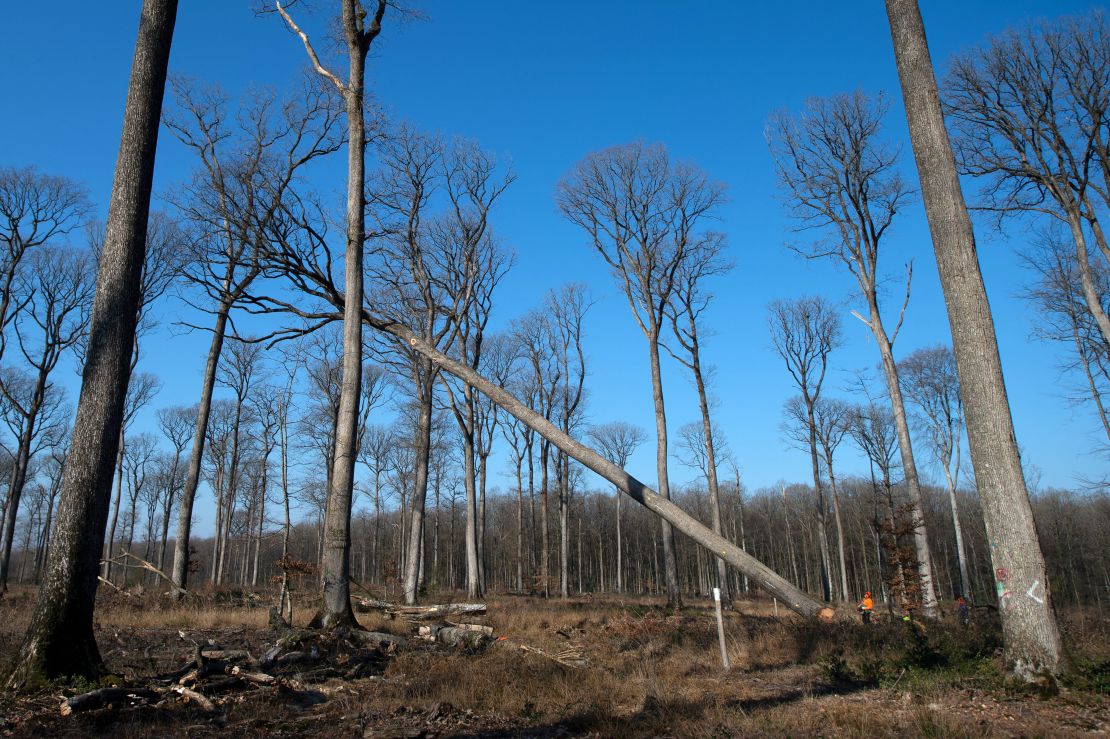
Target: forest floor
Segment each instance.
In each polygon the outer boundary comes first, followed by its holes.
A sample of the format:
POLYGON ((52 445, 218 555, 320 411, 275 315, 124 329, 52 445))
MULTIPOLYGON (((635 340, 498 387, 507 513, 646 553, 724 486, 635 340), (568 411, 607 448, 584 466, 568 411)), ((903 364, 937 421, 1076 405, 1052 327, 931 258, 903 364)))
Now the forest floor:
MULTIPOLYGON (((243 593, 214 593, 177 606, 157 597, 108 593, 97 606, 97 633, 102 655, 115 676, 95 685, 54 686, 29 695, 0 694, 0 735, 21 737, 148 736, 564 737, 569 736, 975 736, 1084 736, 1110 733, 1110 621, 1087 611, 1062 613, 1065 636, 1077 670, 1055 696, 1011 684, 1004 678, 997 624, 988 610, 976 611, 971 628, 932 623, 925 634, 890 617, 865 627, 846 613, 837 623, 805 623, 764 599, 742 600, 724 618, 732 672, 722 672, 712 601, 691 602, 679 613, 667 612, 656 599, 608 595, 564 600, 505 595, 487 598, 488 614, 459 619, 492 627, 495 640, 479 648, 453 648, 412 638, 416 625, 378 613, 358 614, 364 628, 410 637, 403 647, 368 651, 331 636, 299 643, 296 659, 271 661, 272 682, 256 683, 225 675, 193 685, 211 704, 205 707, 170 690, 201 646, 248 653, 255 667, 280 636, 267 625, 269 598, 243 593), (150 688, 157 675, 169 686, 147 701, 116 698, 103 707, 62 716, 64 698, 109 685, 150 688)), ((0 669, 11 660, 33 607, 33 592, 14 590, 0 600, 0 669)), ((304 624, 311 613, 299 608, 294 621, 304 624)))

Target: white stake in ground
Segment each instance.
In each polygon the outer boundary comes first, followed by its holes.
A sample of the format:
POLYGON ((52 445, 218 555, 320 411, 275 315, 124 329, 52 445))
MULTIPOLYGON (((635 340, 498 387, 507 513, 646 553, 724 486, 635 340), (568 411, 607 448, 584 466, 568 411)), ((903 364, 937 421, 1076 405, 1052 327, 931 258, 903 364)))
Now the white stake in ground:
POLYGON ((729 672, 730 666, 726 648, 725 636, 723 626, 723 619, 720 588, 715 587, 713 590, 720 647, 723 666, 724 671, 729 672))

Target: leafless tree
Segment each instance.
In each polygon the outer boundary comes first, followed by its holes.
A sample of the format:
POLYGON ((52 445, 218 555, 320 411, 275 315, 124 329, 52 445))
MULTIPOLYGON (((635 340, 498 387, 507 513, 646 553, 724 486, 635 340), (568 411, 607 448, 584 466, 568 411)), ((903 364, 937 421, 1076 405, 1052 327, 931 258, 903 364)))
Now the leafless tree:
MULTIPOLYGON (((1094 317, 1086 305, 1078 270, 1066 244, 1051 231, 1044 234, 1032 248, 1022 254, 1022 261, 1036 276, 1036 283, 1030 287, 1025 297, 1034 308, 1033 333, 1037 337, 1070 345, 1069 359, 1062 365, 1065 371, 1082 370, 1085 387, 1084 395, 1092 401, 1108 444, 1110 446, 1110 419, 1106 413, 1107 395, 1110 391, 1110 352, 1094 317)), ((1100 295, 1110 294, 1110 269, 1102 264, 1091 264, 1091 274, 1100 295)))
POLYGON ((958 564, 960 571, 960 590, 955 594, 969 597, 971 592, 963 532, 957 505, 957 487, 959 479, 963 428, 963 408, 959 393, 959 380, 954 356, 948 347, 939 346, 917 350, 899 362, 900 378, 907 397, 920 412, 923 428, 929 441, 929 445, 945 477, 954 530, 958 564))
POLYGON ((1068 668, 1053 610, 1051 590, 1030 505, 1004 383, 991 313, 978 263, 973 228, 962 193, 951 143, 945 127, 938 89, 917 0, 885 0, 908 123, 942 287, 945 296, 967 422, 969 445, 983 511, 998 588, 1006 655, 1016 675, 1030 681, 1045 673, 1062 672, 1068 668), (1029 597, 1013 596, 1025 592, 1029 597))
POLYGON ((134 339, 159 120, 177 6, 176 0, 144 0, 136 45, 109 212, 106 241, 92 312, 88 354, 60 499, 55 538, 35 609, 7 686, 14 688, 70 674, 96 679, 103 667, 92 629, 98 556, 101 549, 134 339))
MULTIPOLYGON (((647 435, 643 429, 623 421, 616 421, 590 427, 589 436, 598 446, 606 458, 619 467, 624 468, 637 447, 647 440, 647 435)), ((616 559, 616 592, 624 592, 623 565, 622 559, 623 553, 621 515, 621 494, 618 488, 616 496, 616 539, 615 543, 616 559)))
POLYGON ((1008 213, 1039 213, 1066 224, 1074 244, 1073 264, 1086 306, 1102 334, 1104 353, 1110 353, 1110 293, 1097 277, 1110 263, 1110 249, 1100 220, 1110 202, 1110 141, 1104 125, 1110 114, 1110 33, 1102 11, 1011 31, 992 39, 985 47, 957 57, 945 85, 946 111, 953 125, 955 147, 961 167, 970 174, 987 179, 984 207, 1002 216, 1008 213))
POLYGON ((315 71, 333 85, 343 99, 346 111, 348 154, 345 261, 344 266, 346 303, 343 312, 343 379, 331 487, 328 491, 324 554, 321 564, 323 579, 323 605, 314 623, 326 628, 357 625, 351 609, 349 593, 350 551, 350 522, 354 488, 354 473, 357 455, 363 348, 362 342, 363 256, 367 234, 366 227, 365 160, 367 143, 365 85, 366 59, 371 46, 380 33, 388 1, 372 0, 373 13, 368 13, 361 0, 340 0, 340 26, 348 63, 348 72, 345 80, 322 64, 308 37, 277 1, 274 5, 288 25, 300 38, 315 71))
POLYGON ((812 476, 816 498, 818 534, 821 556, 821 581, 824 600, 832 600, 831 569, 826 524, 828 505, 820 472, 817 426, 814 409, 820 398, 830 355, 842 342, 840 321, 832 305, 818 295, 787 301, 773 301, 769 307, 768 323, 773 344, 800 392, 800 404, 788 400, 785 426, 792 437, 799 439, 810 455, 812 476))
POLYGON ((20 304, 13 318, 14 332, 21 355, 29 367, 29 375, 0 373, 0 390, 8 407, 19 416, 15 463, 9 484, 0 557, 0 590, 6 589, 12 547, 20 499, 40 434, 41 415, 54 389, 51 376, 65 353, 77 343, 87 329, 94 285, 87 253, 64 248, 40 246, 29 258, 27 268, 20 271, 12 288, 20 304), (22 389, 10 387, 6 379, 17 376, 22 389))
POLYGON ((163 497, 161 501, 163 516, 157 561, 159 569, 164 569, 167 540, 172 510, 180 494, 184 484, 181 464, 184 453, 192 437, 191 432, 195 426, 196 406, 176 406, 159 409, 156 415, 159 428, 170 443, 173 449, 172 460, 167 471, 167 477, 162 488, 163 497))
POLYGON ((851 408, 843 401, 825 396, 818 399, 812 406, 813 418, 817 441, 820 446, 830 489, 834 518, 837 534, 838 557, 841 580, 841 598, 847 603, 850 599, 848 583, 846 544, 838 483, 834 468, 834 456, 837 449, 849 431, 852 420, 851 408))
POLYGON ((6 331, 14 316, 13 308, 31 296, 24 294, 20 295, 16 285, 17 274, 28 251, 54 242, 85 222, 91 210, 84 188, 65 178, 43 174, 32 167, 20 169, 3 166, 0 170, 0 359, 4 356, 6 345, 6 331))
MULTIPOLYGON (((636 142, 587 155, 558 185, 557 203, 564 216, 587 232, 595 249, 612 268, 614 276, 628 300, 636 322, 647 340, 657 429, 657 471, 661 496, 669 500, 667 428, 659 350, 669 308, 675 300, 676 281, 690 251, 716 236, 700 231, 723 200, 723 188, 692 164, 672 164, 664 148, 636 142)), ((681 606, 672 524, 662 521, 665 578, 670 607, 681 606)))
POLYGON ((856 280, 860 296, 867 305, 867 317, 857 316, 871 330, 879 350, 887 389, 899 435, 899 446, 910 500, 925 616, 938 616, 928 539, 912 443, 892 348, 902 326, 910 294, 912 263, 907 266, 906 292, 894 331, 887 332, 880 305, 879 255, 882 242, 895 217, 909 201, 911 192, 896 170, 897 151, 878 140, 887 105, 883 97, 873 100, 861 92, 807 101, 805 114, 795 117, 779 113, 771 119, 769 141, 787 203, 803 229, 819 232, 818 241, 791 249, 808 258, 831 258, 842 262, 856 280))
MULTIPOLYGON (((721 235, 710 235, 702 241, 692 244, 680 266, 675 283, 675 298, 667 307, 670 323, 677 347, 673 350, 667 341, 662 344, 672 356, 690 370, 698 394, 702 428, 701 437, 705 447, 707 485, 709 494, 711 522, 715 534, 723 534, 718 479, 718 455, 715 448, 714 429, 710 413, 711 405, 708 387, 712 372, 702 364, 702 340, 710 332, 704 324, 703 314, 712 299, 712 294, 706 288, 705 281, 712 277, 726 274, 733 266, 723 255, 725 243, 721 235)), ((723 559, 717 558, 717 584, 725 601, 729 602, 729 595, 726 566, 723 559)))
POLYGON ((190 252, 182 264, 184 280, 194 285, 202 299, 185 298, 194 309, 213 314, 212 336, 205 366, 192 445, 180 507, 175 546, 173 581, 180 589, 187 586, 193 506, 199 481, 216 374, 233 310, 241 305, 245 294, 262 270, 258 249, 290 194, 300 170, 314 159, 338 150, 343 140, 338 124, 340 112, 334 96, 319 85, 307 84, 301 95, 283 103, 271 94, 260 92, 246 99, 232 122, 227 98, 218 88, 202 88, 184 79, 174 79, 175 109, 164 121, 172 133, 198 156, 199 166, 192 179, 172 192, 170 198, 190 229, 190 252))

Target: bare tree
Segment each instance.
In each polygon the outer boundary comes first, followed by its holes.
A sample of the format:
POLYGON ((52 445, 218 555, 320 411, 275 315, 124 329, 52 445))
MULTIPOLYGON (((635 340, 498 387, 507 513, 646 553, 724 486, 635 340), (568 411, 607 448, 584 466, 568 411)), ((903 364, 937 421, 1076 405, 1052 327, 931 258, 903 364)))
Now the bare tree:
POLYGON ((846 403, 840 400, 821 396, 812 406, 813 419, 817 440, 821 449, 826 472, 828 477, 837 536, 838 556, 841 581, 841 598, 847 603, 850 599, 848 583, 846 545, 838 483, 833 464, 835 452, 849 431, 852 416, 851 409, 846 403))
POLYGON ((1045 214, 1067 225, 1074 245, 1073 263, 1087 308, 1102 333, 1104 353, 1110 353, 1110 295, 1097 278, 1110 262, 1110 248, 1099 217, 1110 204, 1110 140, 1104 127, 1110 113, 1107 78, 1110 73, 1110 37, 1105 16, 1099 11, 1087 15, 1008 32, 991 40, 985 47, 956 58, 945 86, 947 113, 953 124, 956 151, 961 166, 967 173, 987 179, 984 207, 1001 215, 1020 212, 1045 214), (1097 246, 1090 250, 1089 239, 1097 246))
POLYGON ((84 223, 91 209, 84 188, 68 179, 42 174, 32 167, 18 169, 4 166, 0 171, 0 359, 4 356, 6 344, 6 330, 14 317, 13 300, 16 307, 30 295, 17 295, 16 280, 22 262, 28 251, 51 243, 84 223))
POLYGON ((10 387, 5 379, 13 375, 0 373, 0 390, 7 404, 20 418, 15 464, 9 484, 2 543, 0 547, 0 590, 6 589, 12 547, 19 504, 40 431, 41 414, 52 390, 51 375, 66 352, 80 340, 87 328, 94 286, 87 253, 66 249, 40 246, 29 259, 29 268, 20 272, 13 289, 20 303, 13 320, 15 334, 20 351, 30 370, 26 394, 10 387))
MULTIPOLYGON (((585 395, 586 361, 583 347, 584 333, 584 319, 591 303, 586 287, 579 283, 571 283, 556 291, 549 292, 545 300, 545 311, 550 319, 552 346, 561 379, 556 396, 557 417, 560 429, 571 436, 582 423, 585 395)), ((569 456, 561 452, 556 457, 560 536, 559 541, 560 595, 564 598, 569 597, 569 505, 571 470, 569 456)))
MULTIPOLYGON (((132 373, 125 399, 116 464, 115 483, 115 492, 105 545, 102 577, 110 581, 112 570, 112 562, 116 540, 115 536, 122 503, 123 484, 125 479, 124 460, 126 449, 126 434, 139 411, 151 402, 161 388, 161 384, 156 376, 148 373, 132 373)), ((132 349, 132 361, 136 354, 132 349)))
MULTIPOLYGON (((1110 445, 1110 420, 1107 413, 1107 395, 1110 391, 1110 351, 1094 317, 1086 305, 1080 278, 1068 246, 1052 232, 1044 233, 1037 244, 1022 255, 1022 260, 1038 279, 1025 296, 1034 308, 1033 334, 1044 339, 1068 344, 1074 352, 1062 368, 1067 371, 1081 370, 1085 381, 1085 395, 1093 403, 1108 445, 1110 445)), ((1110 269, 1104 263, 1092 263, 1090 269, 1098 294, 1110 295, 1110 269)))
POLYGON ((910 294, 912 263, 907 266, 906 294, 893 332, 886 331, 880 306, 880 278, 878 262, 882 240, 911 193, 896 170, 897 152, 878 140, 887 104, 883 98, 874 101, 859 92, 808 101, 805 114, 795 118, 780 113, 771 120, 769 141, 782 187, 801 230, 816 230, 825 237, 807 246, 790 247, 806 258, 832 258, 841 261, 856 280, 860 295, 867 305, 867 317, 857 316, 871 330, 880 353, 884 376, 898 432, 902 464, 911 505, 924 614, 933 617, 938 616, 931 561, 920 488, 906 414, 892 349, 902 326, 910 294))
POLYGON ((279 2, 275 0, 275 6, 288 25, 300 38, 316 72, 333 85, 343 99, 346 109, 348 154, 345 261, 344 265, 345 285, 343 379, 331 486, 328 492, 324 552, 321 568, 323 576, 323 604, 313 623, 325 628, 356 625, 349 598, 350 522, 354 488, 354 472, 357 454, 363 352, 361 313, 363 301, 363 255, 366 238, 365 152, 367 144, 365 86, 366 58, 372 44, 381 31, 388 0, 373 0, 373 14, 368 13, 360 0, 341 0, 340 26, 348 62, 346 81, 323 66, 306 33, 301 30, 279 2))
POLYGON ((821 564, 822 595, 826 601, 832 600, 831 569, 826 522, 828 507, 820 472, 817 425, 814 408, 820 398, 830 355, 842 342, 840 321, 832 304, 818 296, 800 298, 790 301, 775 301, 770 304, 768 322, 773 344, 801 393, 800 402, 791 413, 791 400, 787 405, 787 431, 810 452, 812 480, 814 484, 821 564))
POLYGON ((960 574, 960 590, 955 594, 969 597, 971 593, 963 531, 958 512, 956 491, 959 480, 963 425, 963 408, 959 393, 959 380, 954 356, 948 347, 938 346, 916 350, 899 362, 900 376, 907 397, 919 410, 930 447, 945 477, 952 520, 954 528, 957 557, 960 574))
POLYGON ((978 262, 972 224, 966 208, 947 131, 920 11, 916 0, 886 0, 886 6, 914 154, 949 318, 963 401, 966 410, 969 445, 984 516, 997 583, 1006 655, 1016 675, 1032 681, 1042 674, 1065 671, 1067 665, 1053 611, 1051 591, 1028 496, 1004 383, 992 318, 978 262))
MULTIPOLYGON (((619 467, 624 468, 637 447, 647 440, 647 435, 643 429, 623 421, 616 421, 593 426, 589 430, 590 437, 608 460, 619 467)), ((616 561, 616 592, 624 592, 623 565, 622 559, 623 555, 621 507, 622 497, 618 488, 616 492, 616 539, 615 543, 616 561)))
POLYGON ((191 431, 194 427, 197 410, 196 406, 178 406, 159 409, 156 415, 159 428, 170 443, 173 449, 172 461, 167 472, 167 479, 162 489, 163 498, 161 502, 163 513, 160 542, 157 560, 159 569, 164 569, 169 526, 173 507, 184 485, 181 464, 184 453, 192 437, 191 431))
MULTIPOLYGON (((634 318, 645 337, 648 349, 657 432, 656 468, 661 496, 669 500, 667 428, 659 350, 668 311, 674 300, 679 270, 686 261, 688 252, 715 236, 699 231, 723 200, 723 188, 692 164, 672 164, 664 148, 634 143, 589 154, 558 184, 557 203, 564 216, 587 231, 594 247, 613 270, 615 279, 628 300, 634 318)), ((665 577, 669 607, 681 606, 672 524, 664 519, 662 526, 665 577)))
POLYGON ((343 141, 337 126, 339 111, 328 90, 308 85, 298 102, 279 103, 272 95, 260 94, 246 101, 239 112, 237 129, 228 122, 228 100, 219 90, 198 88, 183 79, 173 81, 178 110, 166 118, 166 126, 197 155, 201 164, 191 180, 170 196, 192 229, 191 252, 183 265, 183 277, 197 287, 209 303, 192 303, 194 308, 214 314, 210 346, 205 365, 192 447, 180 506, 175 549, 173 581, 182 590, 187 586, 193 505, 200 478, 207 427, 217 371, 232 310, 242 303, 245 293, 263 269, 257 250, 279 214, 300 169, 317 157, 336 151, 343 141))
MULTIPOLYGON (((705 468, 710 504, 711 523, 715 533, 723 534, 718 479, 718 459, 710 410, 711 405, 708 388, 712 372, 702 365, 702 340, 708 333, 702 317, 712 298, 712 294, 706 290, 705 281, 712 277, 726 274, 733 266, 723 256, 724 238, 718 235, 711 235, 702 241, 692 245, 679 268, 675 288, 675 298, 668 306, 669 319, 676 342, 681 351, 672 351, 668 342, 662 343, 671 355, 690 370, 698 394, 702 428, 701 437, 704 446, 706 463, 705 468)), ((726 566, 723 559, 717 558, 717 584, 725 601, 729 601, 729 593, 726 566)))
POLYGON ((97 582, 96 578, 129 373, 137 313, 159 119, 177 7, 177 0, 144 0, 131 76, 109 212, 104 257, 101 261, 92 313, 88 354, 60 499, 55 543, 49 556, 46 575, 28 630, 7 685, 14 688, 69 674, 96 679, 103 667, 93 632, 93 611, 97 582))

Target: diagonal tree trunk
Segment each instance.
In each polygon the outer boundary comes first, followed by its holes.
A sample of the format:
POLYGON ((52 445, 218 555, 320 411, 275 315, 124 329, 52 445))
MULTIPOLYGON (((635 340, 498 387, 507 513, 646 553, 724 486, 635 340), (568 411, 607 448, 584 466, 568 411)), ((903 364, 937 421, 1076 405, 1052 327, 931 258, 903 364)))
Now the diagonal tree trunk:
POLYGON ((108 503, 123 414, 140 300, 140 286, 160 115, 177 8, 177 0, 144 0, 124 115, 123 128, 92 315, 86 363, 61 494, 54 545, 49 556, 45 580, 14 669, 7 681, 8 688, 27 687, 68 674, 96 679, 103 668, 93 631, 93 612, 108 503))

